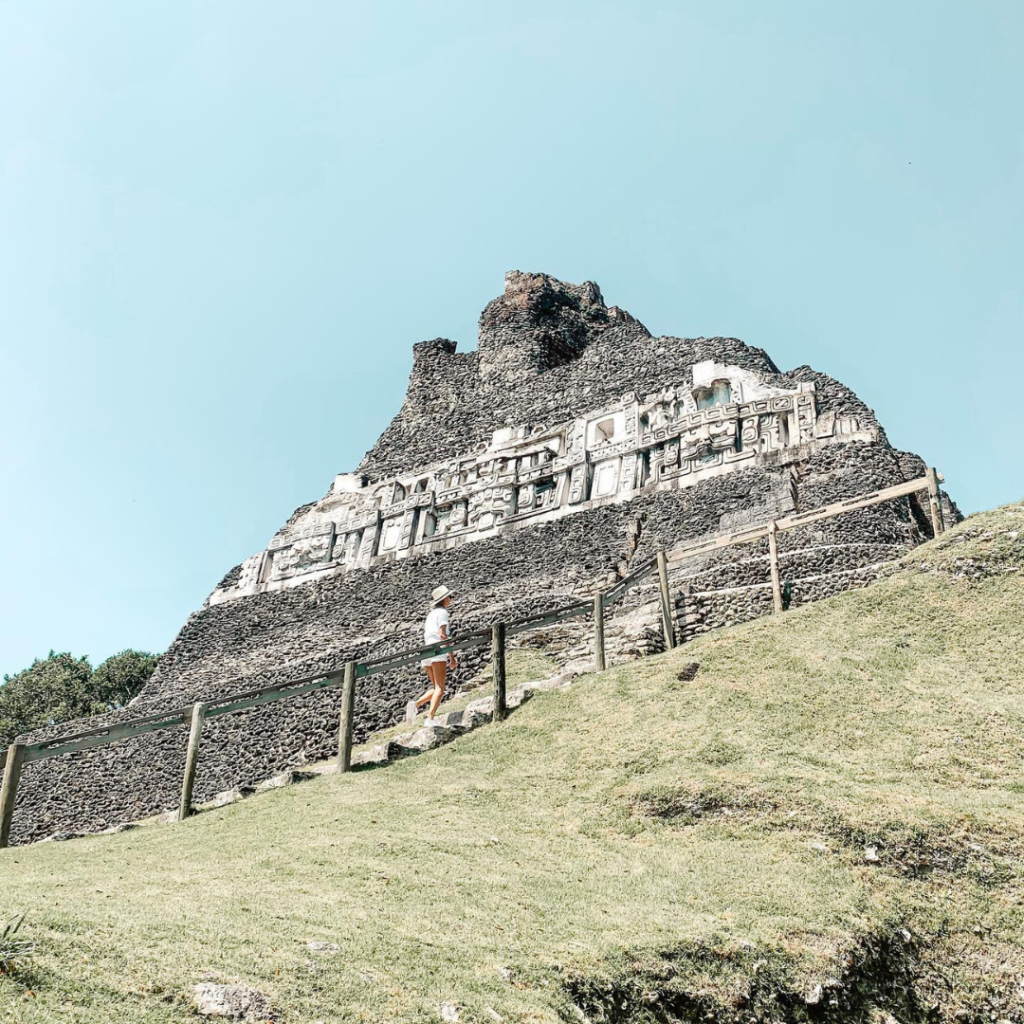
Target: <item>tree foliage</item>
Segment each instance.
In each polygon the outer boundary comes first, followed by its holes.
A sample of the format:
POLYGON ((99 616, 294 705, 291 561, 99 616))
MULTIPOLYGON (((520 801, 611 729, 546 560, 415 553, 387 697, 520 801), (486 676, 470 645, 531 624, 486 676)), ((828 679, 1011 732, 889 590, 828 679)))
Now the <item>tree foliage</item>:
POLYGON ((31 666, 13 675, 4 675, 4 684, 0 689, 0 744, 5 746, 21 733, 124 706, 139 692, 154 670, 158 658, 151 654, 128 649, 107 659, 94 670, 87 657, 76 657, 69 653, 50 652, 48 658, 35 660, 31 666))
POLYGON ((108 707, 120 707, 125 705, 136 696, 155 669, 158 660, 157 656, 149 653, 127 649, 109 658, 98 666, 94 672, 90 681, 90 689, 94 699, 108 707))

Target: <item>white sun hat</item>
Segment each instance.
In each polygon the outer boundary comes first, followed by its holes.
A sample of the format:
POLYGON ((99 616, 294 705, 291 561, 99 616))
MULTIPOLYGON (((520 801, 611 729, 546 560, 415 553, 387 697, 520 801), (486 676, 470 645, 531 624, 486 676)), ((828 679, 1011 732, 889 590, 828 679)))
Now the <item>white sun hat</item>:
POLYGON ((447 586, 441 585, 433 590, 431 597, 432 605, 437 605, 451 595, 451 592, 447 586))

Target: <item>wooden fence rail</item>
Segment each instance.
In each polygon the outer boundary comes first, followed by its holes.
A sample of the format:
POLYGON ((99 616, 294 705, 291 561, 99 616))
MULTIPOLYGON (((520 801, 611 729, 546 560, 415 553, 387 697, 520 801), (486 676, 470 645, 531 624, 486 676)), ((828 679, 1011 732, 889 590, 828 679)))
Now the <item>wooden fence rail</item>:
POLYGON ((198 761, 201 732, 204 720, 331 687, 344 686, 339 725, 338 771, 350 770, 354 722, 354 698, 357 678, 418 664, 421 660, 444 653, 491 646, 495 685, 495 720, 504 718, 505 646, 506 637, 593 614, 595 639, 595 669, 605 669, 604 612, 654 572, 658 572, 663 628, 667 649, 676 645, 667 573, 669 564, 734 545, 768 538, 774 607, 776 612, 783 610, 776 538, 778 533, 926 490, 934 535, 944 530, 939 485, 944 478, 932 467, 924 477, 805 512, 788 515, 751 528, 676 546, 668 552, 661 551, 610 587, 595 594, 594 598, 508 621, 446 641, 344 665, 344 669, 301 678, 134 719, 70 735, 26 744, 15 741, 0 758, 4 778, 0 787, 0 849, 8 845, 17 791, 23 764, 77 752, 191 722, 186 768, 178 814, 181 820, 190 814, 192 786, 198 761))
MULTIPOLYGON (((667 553, 670 563, 722 548, 761 539, 768 536, 773 521, 778 532, 809 525, 815 522, 854 511, 930 488, 930 474, 914 480, 804 512, 782 517, 748 529, 677 546, 667 553)), ((935 531, 936 535, 943 531, 941 527, 935 531)), ((941 483, 941 475, 935 474, 941 483)))

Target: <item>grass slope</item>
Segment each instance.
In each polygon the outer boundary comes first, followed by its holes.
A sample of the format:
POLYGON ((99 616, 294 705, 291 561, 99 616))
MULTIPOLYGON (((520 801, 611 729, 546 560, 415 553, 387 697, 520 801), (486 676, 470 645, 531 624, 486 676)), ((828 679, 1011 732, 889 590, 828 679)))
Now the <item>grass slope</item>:
POLYGON ((502 725, 486 727, 430 754, 378 770, 310 782, 195 817, 186 824, 0 852, 0 915, 30 911, 22 936, 37 941, 37 955, 0 982, 0 1021, 163 1022, 193 1020, 185 993, 197 980, 240 980, 268 993, 286 1021, 437 1021, 446 1002, 466 1021, 773 1019, 1021 1020, 1024 1015, 1024 915, 1020 903, 1024 846, 1024 714, 1024 504, 977 515, 909 558, 907 571, 867 589, 705 637, 675 652, 579 679, 570 690, 537 696, 502 725), (309 951, 310 939, 339 944, 335 955, 309 951), (692 683, 677 678, 692 659, 702 666, 692 683))

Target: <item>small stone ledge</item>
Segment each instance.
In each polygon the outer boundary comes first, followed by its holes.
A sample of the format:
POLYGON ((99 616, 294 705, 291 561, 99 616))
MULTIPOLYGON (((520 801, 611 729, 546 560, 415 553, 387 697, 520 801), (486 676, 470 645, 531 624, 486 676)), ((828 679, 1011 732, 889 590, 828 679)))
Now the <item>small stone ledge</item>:
POLYGON ((316 778, 321 773, 308 770, 290 770, 272 777, 259 784, 255 788, 256 794, 316 778))
POLYGON ((142 822, 124 822, 102 830, 90 832, 84 831, 71 831, 57 832, 38 841, 40 843, 56 842, 93 836, 108 835, 115 834, 131 830, 138 827, 142 822))

